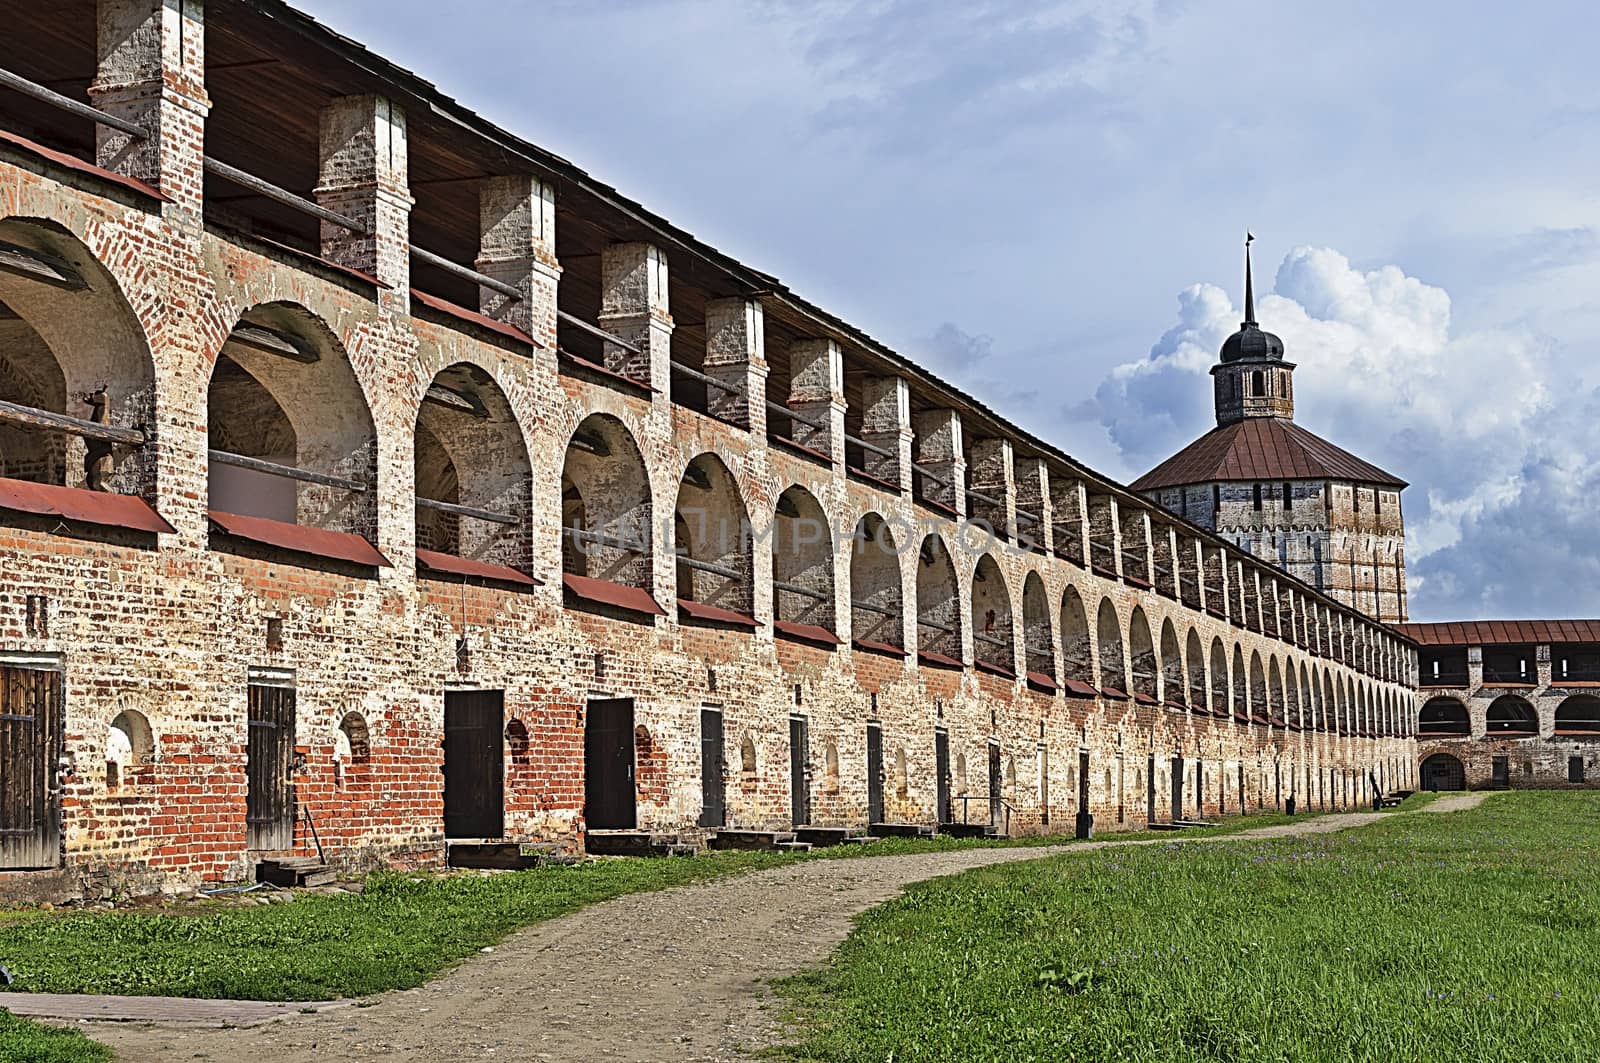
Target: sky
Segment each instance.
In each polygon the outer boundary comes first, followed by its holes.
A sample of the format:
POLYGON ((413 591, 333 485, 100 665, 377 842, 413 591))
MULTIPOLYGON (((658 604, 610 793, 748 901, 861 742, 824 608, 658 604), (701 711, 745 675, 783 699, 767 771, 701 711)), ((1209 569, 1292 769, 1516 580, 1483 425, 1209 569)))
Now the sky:
POLYGON ((301 8, 419 74, 490 119, 565 157, 723 251, 765 271, 1105 474, 1130 481, 1214 425, 1208 367, 1241 317, 1243 233, 1254 231, 1259 321, 1284 339, 1296 370, 1296 421, 1402 478, 1413 619, 1600 616, 1600 224, 1600 86, 1591 49, 1600 16, 1581 3, 1427 3, 1047 2, 1043 0, 457 0, 449 8, 416 0, 298 0, 301 8))

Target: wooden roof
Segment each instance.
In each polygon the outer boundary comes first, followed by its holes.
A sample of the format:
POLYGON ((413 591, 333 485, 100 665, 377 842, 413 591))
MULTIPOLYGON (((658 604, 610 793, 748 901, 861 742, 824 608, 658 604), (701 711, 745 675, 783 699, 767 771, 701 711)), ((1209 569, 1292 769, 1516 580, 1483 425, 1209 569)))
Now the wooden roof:
POLYGON ((1198 439, 1129 485, 1136 491, 1223 481, 1246 481, 1328 479, 1403 488, 1407 483, 1290 421, 1282 418, 1249 418, 1217 428, 1198 439))
POLYGON ((1404 623, 1391 626, 1422 646, 1512 645, 1564 643, 1600 643, 1600 620, 1565 620, 1473 621, 1437 623, 1404 623))

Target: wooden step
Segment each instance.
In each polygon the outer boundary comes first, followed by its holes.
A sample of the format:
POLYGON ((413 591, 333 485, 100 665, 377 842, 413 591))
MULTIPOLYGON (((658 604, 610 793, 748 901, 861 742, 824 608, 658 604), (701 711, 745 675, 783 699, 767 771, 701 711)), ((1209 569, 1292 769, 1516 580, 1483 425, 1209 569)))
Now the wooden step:
POLYGON ((893 823, 884 822, 871 824, 868 833, 881 838, 889 837, 931 838, 935 836, 935 827, 931 825, 910 823, 893 823))
POLYGON ((585 835, 585 851, 591 855, 634 856, 644 857, 674 855, 675 847, 686 846, 692 849, 692 844, 683 842, 678 834, 643 831, 610 830, 592 830, 585 835))
POLYGON ((313 858, 299 857, 262 859, 256 866, 256 882, 282 887, 311 887, 329 884, 337 879, 337 874, 333 868, 313 858))
POLYGON ((803 826, 795 828, 795 841, 808 843, 815 847, 828 847, 857 841, 866 836, 860 828, 840 826, 803 826))
POLYGON ((994 838, 999 836, 997 831, 991 824, 959 823, 940 824, 939 833, 958 838, 994 838))

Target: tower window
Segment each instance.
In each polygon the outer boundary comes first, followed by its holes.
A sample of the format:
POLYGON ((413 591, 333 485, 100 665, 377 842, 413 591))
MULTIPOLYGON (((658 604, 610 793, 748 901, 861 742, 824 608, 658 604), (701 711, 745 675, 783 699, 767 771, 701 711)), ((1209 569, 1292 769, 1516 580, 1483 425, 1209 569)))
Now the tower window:
POLYGON ((1214 484, 1212 488, 1212 504, 1214 513, 1220 511, 1220 485, 1214 484))
POLYGON ((1258 511, 1262 510, 1263 506, 1262 484, 1256 483, 1253 487, 1253 501, 1254 509, 1258 511))
POLYGON ((1293 503, 1290 483, 1284 481, 1281 485, 1283 505, 1285 510, 1289 510, 1293 508, 1293 503))
POLYGON ((1255 397, 1260 397, 1265 396, 1266 392, 1265 381, 1265 374, 1260 370, 1252 371, 1251 378, 1251 394, 1255 397))

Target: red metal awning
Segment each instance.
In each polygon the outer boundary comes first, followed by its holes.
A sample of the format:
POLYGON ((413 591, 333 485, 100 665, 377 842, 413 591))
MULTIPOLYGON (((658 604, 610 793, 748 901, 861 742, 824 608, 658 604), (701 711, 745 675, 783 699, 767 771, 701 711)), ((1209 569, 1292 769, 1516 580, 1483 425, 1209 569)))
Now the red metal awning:
POLYGON ((1116 700, 1129 700, 1129 695, 1125 692, 1115 687, 1105 687, 1100 690, 1101 695, 1109 699, 1116 700))
POLYGON ((207 516, 215 526, 230 536, 298 553, 370 567, 392 567, 392 563, 366 539, 359 535, 257 517, 234 514, 208 509, 207 516))
POLYGON ((649 615, 665 615, 665 611, 658 604, 650 593, 640 588, 623 585, 604 580, 567 573, 563 573, 562 580, 566 591, 581 599, 592 603, 649 615))
POLYGON ((152 533, 172 533, 176 530, 139 497, 4 478, 0 478, 0 509, 50 516, 108 527, 116 527, 152 533))
POLYGON ((917 655, 919 663, 943 668, 960 669, 964 668, 964 664, 956 659, 935 651, 919 650, 917 655))
POLYGON ((655 393, 659 391, 648 383, 615 371, 603 365, 563 349, 558 349, 558 357, 577 366, 586 371, 591 372, 607 380, 637 389, 649 393, 655 393))
POLYGON ((853 639, 852 644, 854 648, 865 651, 904 659, 908 654, 903 648, 879 641, 863 639, 853 639))
POLYGON ((1015 673, 1005 667, 980 659, 975 659, 975 668, 980 671, 1007 679, 1015 679, 1015 673))
POLYGON ((754 618, 740 613, 684 598, 677 598, 677 605, 681 613, 695 619, 754 630, 759 625, 754 618))
POLYGON ((76 172, 89 174, 162 202, 170 202, 170 198, 149 183, 105 169, 72 156, 44 146, 5 130, 0 130, 0 140, 12 145, 26 152, 76 172))
POLYGON ((827 629, 814 625, 774 620, 774 630, 776 634, 793 639, 829 646, 837 646, 841 644, 841 640, 827 629))
POLYGON ((1060 689, 1052 677, 1044 673, 1035 671, 1027 671, 1026 676, 1027 681, 1033 685, 1053 692, 1060 689))
POLYGON ((411 288, 411 295, 417 302, 439 313, 477 326, 539 349, 544 349, 531 335, 512 325, 414 288, 411 288))
POLYGON ((1099 696, 1099 691, 1092 686, 1075 679, 1070 678, 1065 680, 1063 685, 1067 694, 1071 696, 1085 698, 1094 698, 1099 696))
POLYGON ((532 587, 542 586, 544 582, 511 567, 479 561, 441 552, 418 548, 416 552, 417 567, 436 573, 483 579, 532 587))
POLYGON ((1132 696, 1136 702, 1143 705, 1152 706, 1160 704, 1157 699, 1141 692, 1134 692, 1132 696))

